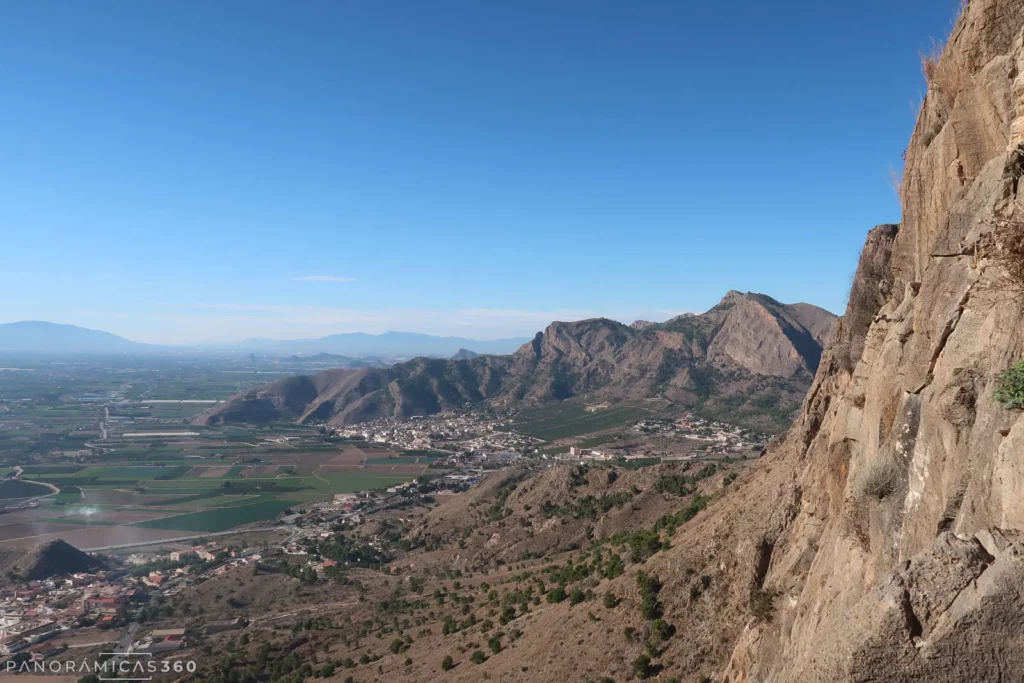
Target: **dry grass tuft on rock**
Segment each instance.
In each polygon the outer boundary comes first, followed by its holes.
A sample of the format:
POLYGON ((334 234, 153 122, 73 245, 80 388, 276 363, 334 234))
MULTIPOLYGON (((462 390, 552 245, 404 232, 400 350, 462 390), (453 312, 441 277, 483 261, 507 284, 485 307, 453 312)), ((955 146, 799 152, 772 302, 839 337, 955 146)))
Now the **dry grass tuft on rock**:
MULTIPOLYGON (((933 39, 931 51, 920 53, 922 72, 929 89, 939 95, 945 109, 950 109, 958 94, 965 89, 968 78, 968 72, 964 64, 956 62, 950 59, 942 59, 948 43, 944 40, 938 41, 933 39)), ((968 2, 964 1, 960 5, 953 20, 952 24, 954 27, 966 10, 968 2)))
POLYGON ((934 43, 933 52, 921 54, 922 70, 929 88, 940 95, 947 106, 951 106, 959 93, 965 89, 968 75, 963 65, 947 60, 942 60, 941 56, 945 46, 940 43, 934 43))
POLYGON ((895 455, 881 455, 869 464, 868 468, 860 478, 858 489, 865 496, 880 500, 884 500, 899 490, 902 484, 906 468, 895 455))

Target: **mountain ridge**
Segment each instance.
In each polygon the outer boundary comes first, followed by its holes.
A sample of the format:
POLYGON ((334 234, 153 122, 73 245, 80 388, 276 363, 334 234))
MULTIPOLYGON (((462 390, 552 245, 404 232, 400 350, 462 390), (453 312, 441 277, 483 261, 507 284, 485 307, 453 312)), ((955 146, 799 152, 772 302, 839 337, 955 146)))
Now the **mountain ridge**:
POLYGON ((502 407, 559 401, 585 394, 616 400, 663 396, 685 406, 701 405, 735 417, 753 419, 757 401, 777 407, 774 427, 797 409, 821 358, 820 342, 836 316, 807 304, 795 309, 764 295, 733 292, 704 314, 683 316, 639 329, 604 317, 572 322, 555 321, 509 356, 483 355, 457 360, 419 358, 384 369, 330 370, 310 376, 291 377, 242 393, 195 419, 204 424, 284 418, 344 425, 379 417, 406 417, 450 411, 469 405, 487 403, 502 407))

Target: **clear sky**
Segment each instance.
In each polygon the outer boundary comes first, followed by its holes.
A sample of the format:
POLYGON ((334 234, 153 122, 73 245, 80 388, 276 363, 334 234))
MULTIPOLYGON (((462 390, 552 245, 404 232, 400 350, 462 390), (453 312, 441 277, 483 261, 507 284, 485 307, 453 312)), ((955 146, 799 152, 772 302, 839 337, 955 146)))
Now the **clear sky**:
POLYGON ((677 0, 370 0, 105 2, 0 2, 0 260, 1 322, 36 318, 102 329, 143 341, 167 343, 401 330, 484 338, 530 335, 550 321, 604 315, 626 321, 707 309, 729 289, 764 292, 784 302, 807 301, 841 313, 862 240, 873 224, 899 220, 899 209, 888 183, 889 167, 898 169, 924 89, 918 54, 948 32, 957 0, 893 0, 694 3, 677 0))

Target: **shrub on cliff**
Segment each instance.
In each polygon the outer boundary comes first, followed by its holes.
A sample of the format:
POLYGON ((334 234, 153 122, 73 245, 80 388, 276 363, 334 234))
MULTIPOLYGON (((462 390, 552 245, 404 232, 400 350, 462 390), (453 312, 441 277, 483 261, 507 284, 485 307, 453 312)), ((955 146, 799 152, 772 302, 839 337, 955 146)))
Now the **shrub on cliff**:
POLYGON ((779 595, 777 591, 769 589, 760 589, 756 588, 751 590, 749 600, 749 606, 751 613, 757 622, 764 623, 772 621, 775 611, 774 600, 779 595))
POLYGON ((1024 361, 1020 361, 1000 374, 997 380, 997 388, 995 394, 995 399, 1010 409, 1024 409, 1024 361))

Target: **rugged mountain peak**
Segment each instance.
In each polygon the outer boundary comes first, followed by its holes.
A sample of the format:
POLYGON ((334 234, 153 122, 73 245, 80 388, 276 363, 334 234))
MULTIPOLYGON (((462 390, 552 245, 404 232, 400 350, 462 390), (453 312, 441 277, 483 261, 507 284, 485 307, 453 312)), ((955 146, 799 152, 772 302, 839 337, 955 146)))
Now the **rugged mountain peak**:
POLYGON ((751 298, 751 293, 744 293, 737 290, 729 290, 721 299, 718 305, 734 304, 740 300, 747 300, 751 298))

